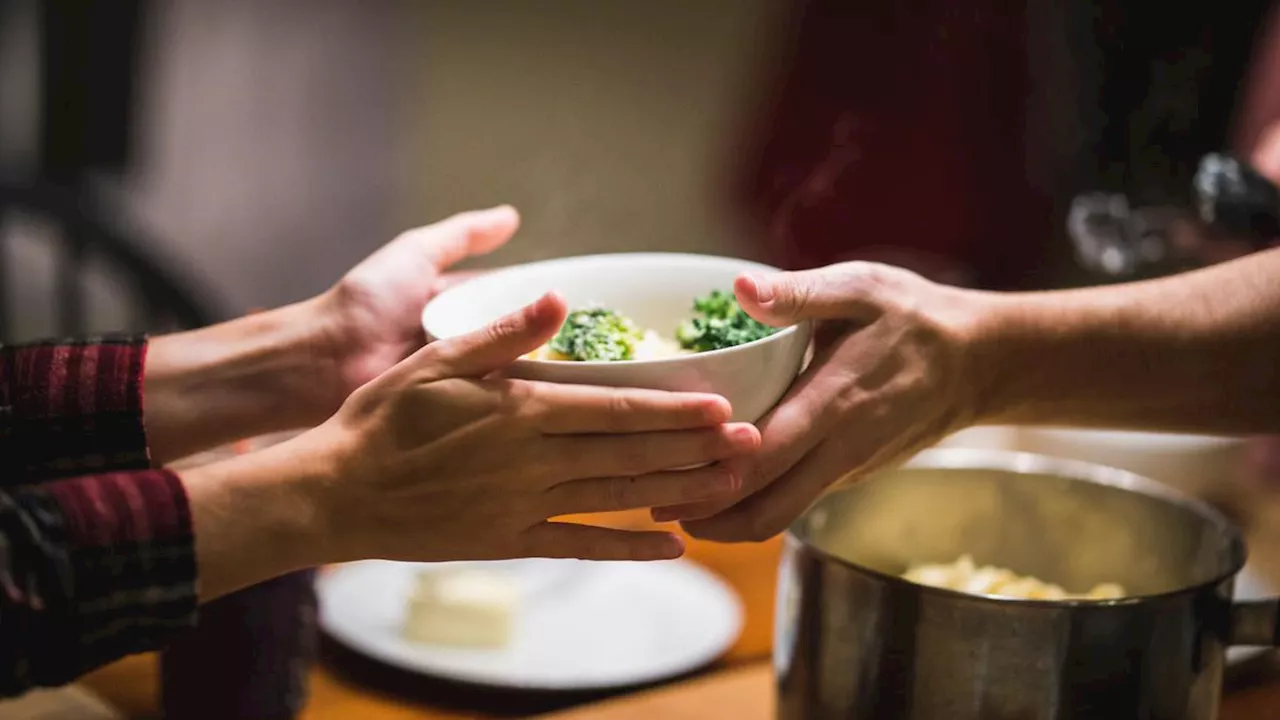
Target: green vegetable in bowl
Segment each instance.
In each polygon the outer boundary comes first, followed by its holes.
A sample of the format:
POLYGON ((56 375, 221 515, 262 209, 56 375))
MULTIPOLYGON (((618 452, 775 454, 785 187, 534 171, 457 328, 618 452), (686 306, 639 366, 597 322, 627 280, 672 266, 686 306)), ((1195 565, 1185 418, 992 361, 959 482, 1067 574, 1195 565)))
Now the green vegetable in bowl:
POLYGON ((777 330, 750 317, 740 306, 734 294, 716 289, 709 294, 695 299, 693 308, 698 315, 681 324, 676 333, 676 338, 683 348, 701 352, 733 347, 773 335, 777 330))
POLYGON ((559 332, 549 343, 550 350, 572 360, 579 361, 616 361, 633 359, 636 345, 643 337, 643 331, 637 327, 632 320, 612 310, 601 307, 571 311, 559 332))

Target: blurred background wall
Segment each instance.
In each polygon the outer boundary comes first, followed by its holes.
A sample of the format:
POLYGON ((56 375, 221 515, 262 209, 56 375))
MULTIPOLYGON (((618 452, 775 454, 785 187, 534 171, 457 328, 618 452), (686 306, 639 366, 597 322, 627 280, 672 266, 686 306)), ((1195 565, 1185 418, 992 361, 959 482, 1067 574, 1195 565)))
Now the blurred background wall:
MULTIPOLYGON (((467 209, 510 201, 523 211, 525 228, 513 244, 477 264, 492 265, 573 253, 659 249, 760 256, 764 248, 734 195, 750 162, 743 161, 778 87, 771 81, 797 62, 786 47, 798 16, 822 9, 836 22, 864 26, 851 4, 806 0, 146 0, 136 97, 134 161, 126 173, 98 173, 94 183, 127 210, 149 252, 185 275, 223 317, 317 293, 399 230, 467 209)), ((1006 240, 1049 246, 1054 271, 1072 264, 1060 227, 1066 201, 1076 192, 1094 188, 1180 190, 1186 172, 1167 172, 1148 156, 1175 155, 1183 165, 1222 145, 1233 96, 1264 0, 1245 0, 1229 8, 1188 8, 1169 29, 1146 20, 1173 12, 1153 0, 1096 0, 1069 8, 1030 3, 1026 21, 1028 85, 1024 177, 1012 178, 1056 203, 1037 231, 1006 240)), ((36 134, 34 7, 75 0, 0 0, 0 174, 31 166, 36 134)), ((47 250, 48 229, 36 223, 17 227, 16 257, 5 277, 21 308, 17 338, 45 334, 54 313, 48 295, 56 264, 47 250)), ((824 76, 791 78, 793 92, 858 104, 857 83, 879 71, 806 37, 802 47, 833 60, 824 76)), ((90 273, 92 324, 103 329, 127 325, 115 299, 122 281, 105 272, 90 273)), ((826 197, 853 216, 864 213, 858 197, 826 197)), ((902 98, 930 91, 913 80, 900 83, 902 98)), ((867 233, 836 232, 835 242, 857 245, 867 233)), ((879 242, 901 242, 903 233, 873 233, 879 242)), ((894 30, 916 37, 911 21, 894 30)), ((924 28, 942 37, 945 21, 924 28)), ((779 184, 774 174, 763 171, 760 182, 779 184)), ((933 7, 946 20, 950 5, 933 7)), ((843 25, 825 35, 844 38, 843 25)), ((985 233, 971 244, 990 245, 985 233)))
POLYGON ((346 0, 165 0, 154 3, 141 91, 139 164, 128 184, 138 213, 157 239, 176 248, 233 312, 300 299, 326 287, 344 270, 391 235, 401 179, 397 173, 405 135, 412 129, 397 116, 397 103, 403 94, 405 64, 399 54, 412 40, 404 9, 413 3, 346 0))
MULTIPOLYGON (((510 201, 522 210, 526 223, 518 240, 487 263, 626 248, 746 253, 725 201, 728 164, 750 103, 771 3, 766 0, 722 0, 630 2, 485 0, 481 2, 322 0, 162 0, 150 4, 138 99, 135 167, 124 177, 100 177, 100 184, 119 189, 157 254, 190 271, 228 314, 289 302, 319 291, 397 231, 466 209, 510 201)), ((9 165, 26 163, 34 127, 30 65, 37 57, 29 32, 30 10, 38 0, 10 0, 6 33, 0 150, 9 165)), ((31 270, 18 280, 18 293, 30 299, 21 335, 39 334, 46 259, 33 241, 18 262, 31 270)), ((98 302, 98 324, 110 327, 116 317, 98 302)))
POLYGON ((411 95, 415 117, 402 225, 461 209, 510 201, 523 211, 526 225, 520 239, 493 259, 508 262, 558 254, 627 249, 751 253, 755 244, 745 242, 728 202, 733 154, 743 139, 744 124, 757 107, 761 73, 781 39, 775 29, 784 4, 767 0, 660 0, 637 2, 485 0, 474 3, 434 0, 418 3, 411 95))

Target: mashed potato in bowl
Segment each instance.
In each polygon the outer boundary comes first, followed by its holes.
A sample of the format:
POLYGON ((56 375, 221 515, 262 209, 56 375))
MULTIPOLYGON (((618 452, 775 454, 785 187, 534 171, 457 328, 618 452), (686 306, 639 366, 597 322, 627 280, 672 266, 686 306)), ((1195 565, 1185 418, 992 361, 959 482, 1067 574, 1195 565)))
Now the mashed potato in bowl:
POLYGON ((1117 599, 1126 596, 1124 588, 1116 583, 1101 583, 1081 595, 1069 593, 1062 587, 1028 576, 1020 576, 1010 570, 991 566, 977 566, 970 555, 963 555, 953 563, 914 565, 903 574, 903 578, 919 584, 971 594, 1020 599, 1051 600, 1084 599, 1117 599))

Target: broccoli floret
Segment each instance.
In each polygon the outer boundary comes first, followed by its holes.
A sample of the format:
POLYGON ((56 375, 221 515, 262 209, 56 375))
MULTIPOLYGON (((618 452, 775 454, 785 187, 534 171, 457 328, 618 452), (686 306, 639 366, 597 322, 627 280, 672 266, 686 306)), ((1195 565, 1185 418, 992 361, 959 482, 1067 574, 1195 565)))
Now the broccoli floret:
POLYGON ((676 332, 677 340, 683 348, 701 352, 726 348, 748 343, 774 334, 777 330, 750 317, 741 307, 732 293, 715 289, 710 294, 695 299, 693 308, 697 315, 681 325, 676 332))
POLYGON ((643 339, 643 333, 632 320, 610 309, 591 308, 570 312, 560 330, 549 344, 551 350, 572 360, 579 361, 616 361, 633 359, 636 343, 643 339))

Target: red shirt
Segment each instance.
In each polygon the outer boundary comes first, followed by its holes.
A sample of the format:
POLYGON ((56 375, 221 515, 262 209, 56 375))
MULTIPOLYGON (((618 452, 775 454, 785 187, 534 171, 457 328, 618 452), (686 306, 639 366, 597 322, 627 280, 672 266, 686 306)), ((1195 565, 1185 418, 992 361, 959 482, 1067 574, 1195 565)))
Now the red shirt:
POLYGON ((184 487, 171 471, 150 468, 142 417, 142 374, 146 348, 145 340, 129 338, 0 347, 0 548, 0 691, 0 695, 17 695, 34 686, 58 686, 121 656, 161 647, 176 631, 193 625, 196 611, 196 566, 190 512, 184 487))
POLYGON ((886 3, 810 0, 803 2, 795 52, 754 145, 740 195, 766 238, 768 255, 774 263, 793 270, 857 258, 882 259, 929 271, 930 258, 957 261, 973 270, 975 281, 988 286, 1012 286, 1037 266, 1052 230, 1051 201, 1033 191, 1025 180, 1024 121, 1028 77, 1023 4, 986 0, 886 3))

